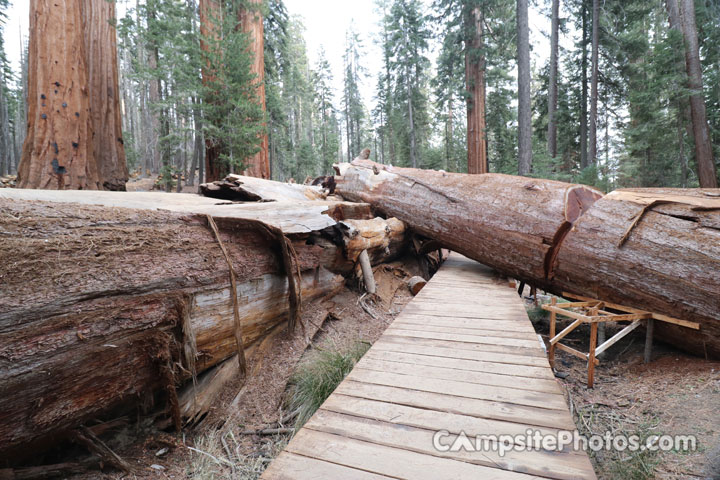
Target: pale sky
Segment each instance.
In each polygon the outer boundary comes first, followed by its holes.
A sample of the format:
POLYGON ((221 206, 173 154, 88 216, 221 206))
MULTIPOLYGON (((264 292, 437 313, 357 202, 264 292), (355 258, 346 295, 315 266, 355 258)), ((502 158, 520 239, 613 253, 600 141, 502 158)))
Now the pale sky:
MULTIPOLYGON (((342 73, 342 59, 344 48, 346 31, 352 26, 363 37, 365 55, 363 60, 370 76, 364 80, 362 91, 369 109, 374 103, 372 97, 377 81, 377 75, 382 67, 381 51, 376 42, 379 31, 380 16, 375 10, 375 0, 284 0, 290 15, 297 15, 301 17, 306 28, 305 35, 311 67, 315 66, 321 45, 325 50, 326 56, 332 67, 337 91, 336 101, 341 99, 342 73)), ((8 21, 5 29, 6 51, 15 71, 19 71, 19 64, 21 52, 21 38, 27 38, 29 19, 29 0, 12 0, 8 13, 8 21)), ((549 56, 549 40, 542 34, 550 31, 549 19, 530 6, 530 20, 532 49, 531 58, 535 64, 542 65, 549 56)), ((562 44, 569 48, 572 44, 572 38, 562 38, 562 44)), ((120 0, 118 9, 120 14, 126 1, 120 0)), ((430 52, 429 56, 432 60, 437 57, 437 52, 430 52)), ((561 12, 561 16, 567 16, 568 12, 561 12)), ((432 0, 424 0, 426 4, 430 4, 432 0)))

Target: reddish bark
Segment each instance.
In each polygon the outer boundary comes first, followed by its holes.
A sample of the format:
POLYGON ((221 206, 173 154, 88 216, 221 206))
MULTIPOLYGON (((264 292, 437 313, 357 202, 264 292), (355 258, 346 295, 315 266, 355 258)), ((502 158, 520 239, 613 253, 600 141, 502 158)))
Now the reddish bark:
MULTIPOLYGON (((241 28, 248 36, 250 43, 250 52, 254 58, 251 67, 251 72, 256 76, 257 88, 257 100, 265 114, 266 110, 265 90, 264 77, 264 29, 262 12, 260 10, 263 4, 263 0, 249 0, 249 8, 241 8, 240 13, 241 28)), ((246 160, 248 166, 244 173, 245 175, 267 179, 270 179, 269 146, 268 132, 261 133, 260 151, 246 160)))
POLYGON ((614 192, 605 196, 587 187, 545 180, 489 174, 468 175, 387 167, 357 160, 351 166, 341 165, 343 175, 337 182, 337 191, 345 198, 367 202, 377 209, 406 222, 409 227, 456 251, 509 275, 558 294, 566 291, 702 324, 700 331, 666 325, 659 326, 657 332, 665 340, 700 355, 720 357, 720 276, 720 200, 714 192, 680 189, 644 189, 614 192), (621 246, 621 240, 628 230, 630 234, 621 246), (638 214, 643 214, 637 224, 632 226, 638 214))
POLYGON ((94 130, 93 138, 95 157, 103 184, 105 190, 124 190, 129 176, 126 161, 123 138, 118 79, 116 35, 114 24, 116 17, 114 1, 83 0, 82 5, 83 24, 88 73, 88 89, 90 97, 90 106, 91 120, 94 130))
MULTIPOLYGON (((200 16, 201 48, 206 56, 205 66, 202 71, 202 78, 204 86, 212 86, 216 81, 217 75, 214 70, 217 58, 221 54, 218 43, 220 38, 222 17, 222 9, 217 0, 200 0, 199 10, 200 16)), ((220 159, 221 147, 210 139, 206 139, 205 144, 206 151, 205 156, 205 182, 221 181, 229 172, 228 166, 220 159)))
POLYGON ((18 171, 18 185, 22 188, 65 189, 102 189, 102 181, 94 157, 93 128, 88 91, 88 80, 81 11, 81 0, 69 0, 62 2, 47 0, 31 0, 30 9, 31 13, 28 76, 28 115, 27 134, 18 171))

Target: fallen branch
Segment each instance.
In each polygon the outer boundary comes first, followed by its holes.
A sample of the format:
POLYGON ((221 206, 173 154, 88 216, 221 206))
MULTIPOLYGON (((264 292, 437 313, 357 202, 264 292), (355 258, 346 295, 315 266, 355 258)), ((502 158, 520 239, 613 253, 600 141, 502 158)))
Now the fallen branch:
POLYGON ((267 429, 253 430, 245 430, 240 432, 241 435, 259 435, 263 436, 283 434, 290 434, 295 432, 295 428, 265 428, 267 429))
POLYGON ((140 470, 123 459, 113 451, 93 433, 87 427, 82 427, 75 431, 73 436, 76 441, 84 446, 92 453, 98 455, 103 462, 129 474, 136 474, 140 470))

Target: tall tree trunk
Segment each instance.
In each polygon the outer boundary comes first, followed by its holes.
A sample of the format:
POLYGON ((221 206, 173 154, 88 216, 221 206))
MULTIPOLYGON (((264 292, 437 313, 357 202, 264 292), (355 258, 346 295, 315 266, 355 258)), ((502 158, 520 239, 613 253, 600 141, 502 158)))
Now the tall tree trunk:
POLYGON ((528 0, 517 0, 517 31, 518 53, 518 171, 520 175, 527 175, 531 172, 532 160, 532 128, 531 124, 530 71, 529 40, 528 5, 528 0))
POLYGON ((466 41, 465 62, 465 80, 468 93, 467 100, 467 137, 468 159, 468 173, 477 174, 488 172, 487 145, 485 140, 486 128, 485 106, 486 102, 485 67, 485 57, 482 51, 483 45, 483 12, 479 7, 467 11, 465 15, 465 29, 469 37, 466 41))
MULTIPOLYGON (((248 36, 250 43, 250 51, 252 55, 251 71, 256 77, 257 84, 256 97, 264 113, 266 113, 266 101, 264 75, 265 70, 264 61, 264 30, 263 17, 261 11, 263 0, 248 0, 248 6, 240 9, 240 21, 242 29, 248 36)), ((270 178, 269 150, 269 143, 267 131, 267 126, 265 122, 260 144, 260 151, 246 160, 247 167, 245 175, 268 179, 270 178)))
POLYGON ((551 27, 551 47, 548 98, 548 131, 547 135, 548 149, 548 153, 552 159, 557 156, 557 120, 556 115, 558 99, 558 84, 557 79, 558 65, 559 27, 559 14, 560 0, 552 0, 551 27))
POLYGON ((599 44, 599 17, 600 13, 599 6, 599 0, 593 0, 592 27, 592 56, 591 79, 590 110, 588 144, 588 162, 592 164, 596 162, 597 158, 597 116, 598 92, 599 60, 598 56, 599 44))
POLYGON ((413 168, 417 168, 417 153, 416 136, 414 115, 413 102, 413 87, 410 72, 407 72, 406 77, 407 75, 408 104, 409 124, 410 146, 410 163, 413 168))
POLYGON ((588 34, 587 19, 587 13, 586 3, 582 2, 581 8, 582 22, 582 35, 581 46, 582 50, 581 57, 581 84, 580 127, 580 166, 582 170, 589 165, 587 144, 588 136, 587 114, 588 92, 587 85, 588 81, 587 74, 587 38, 588 34))
MULTIPOLYGON (((213 86, 217 80, 217 76, 214 70, 217 66, 219 53, 216 48, 221 34, 222 10, 218 0, 200 0, 199 10, 200 14, 201 48, 206 56, 205 65, 202 71, 202 78, 205 86, 213 86)), ((220 153, 221 146, 210 138, 205 138, 205 182, 212 182, 224 178, 228 172, 228 167, 221 162, 220 153)))
POLYGON ((22 91, 21 100, 17 106, 15 119, 14 138, 14 159, 9 169, 9 174, 17 173, 24 143, 27 135, 28 103, 28 90, 29 86, 28 79, 29 62, 26 53, 26 46, 24 42, 21 42, 22 46, 21 51, 21 71, 20 78, 22 91))
POLYGON ((686 65, 688 76, 688 86, 691 92, 690 97, 690 102, 693 133, 695 144, 695 153, 700 186, 704 188, 714 188, 718 187, 716 168, 714 160, 705 103, 703 95, 702 72, 699 55, 699 49, 694 4, 694 0, 679 0, 679 7, 685 43, 686 65))
POLYGON ((349 107, 349 96, 346 92, 345 107, 346 131, 347 155, 348 161, 352 161, 353 155, 351 141, 351 137, 352 123, 350 118, 349 107))
MULTIPOLYGON (((689 174, 688 167, 688 162, 685 153, 685 133, 688 137, 692 137, 692 131, 689 99, 685 98, 679 98, 677 102, 677 113, 676 117, 677 124, 678 146, 678 161, 681 165, 682 185, 683 189, 687 187, 689 174)), ((682 22, 678 5, 677 0, 666 0, 666 7, 668 12, 668 16, 670 29, 678 32, 681 38, 683 37, 682 22)), ((685 72, 685 66, 684 55, 678 55, 678 61, 676 67, 676 73, 680 74, 685 72)))
POLYGON ((21 188, 68 189, 103 189, 94 155, 92 138, 93 130, 87 86, 88 82, 81 13, 80 0, 68 0, 61 2, 50 0, 31 0, 30 6, 29 87, 28 97, 29 105, 26 140, 24 144, 18 183, 21 188))
POLYGON ((88 73, 91 119, 94 130, 94 151, 104 189, 124 191, 128 176, 123 137, 118 80, 118 66, 116 31, 114 24, 116 18, 114 1, 83 0, 81 4, 84 28, 84 36, 88 73))
MULTIPOLYGON (((151 153, 151 170, 156 173, 159 172, 161 164, 160 133, 160 118, 159 105, 161 97, 161 82, 157 72, 159 56, 159 51, 157 41, 151 38, 147 45, 147 67, 152 72, 152 77, 149 82, 149 105, 147 105, 150 116, 150 131, 149 133, 151 153)), ((148 23, 152 23, 156 21, 156 13, 153 9, 148 9, 148 23)))
POLYGON ((9 128, 9 123, 7 103, 4 91, 5 89, 4 80, 0 78, 0 176, 7 175, 9 172, 9 167, 11 162, 12 144, 9 128))
POLYGON ((448 101, 448 114, 446 126, 446 152, 445 169, 447 172, 450 168, 450 161, 453 156, 453 127, 454 129, 453 120, 454 120, 453 116, 454 100, 452 92, 451 91, 448 101))

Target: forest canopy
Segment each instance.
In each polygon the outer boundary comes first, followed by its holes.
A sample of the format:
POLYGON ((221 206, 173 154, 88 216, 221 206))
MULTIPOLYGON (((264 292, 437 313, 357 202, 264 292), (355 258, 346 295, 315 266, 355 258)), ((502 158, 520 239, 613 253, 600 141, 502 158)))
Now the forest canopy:
MULTIPOLYGON (((300 182, 331 173, 332 163, 351 160, 365 148, 372 149, 372 159, 388 164, 476 173, 487 171, 575 181, 603 188, 667 186, 678 187, 715 186, 720 155, 720 3, 716 0, 544 0, 530 3, 530 22, 547 24, 541 39, 529 43, 526 0, 373 0, 378 28, 372 33, 347 28, 342 58, 328 58, 324 51, 309 52, 303 17, 291 14, 282 0, 143 0, 119 3, 110 21, 117 38, 117 68, 124 154, 129 173, 160 176, 168 188, 180 177, 189 185, 230 172, 247 171, 267 162, 269 172, 257 171, 257 175, 300 182), (341 79, 334 79, 334 64, 342 64, 341 79), (382 56, 368 61, 372 45, 382 56)), ((0 1, 0 176, 16 172, 27 136, 28 100, 28 44, 20 61, 21 69, 13 69, 3 46, 9 1, 0 1)))

